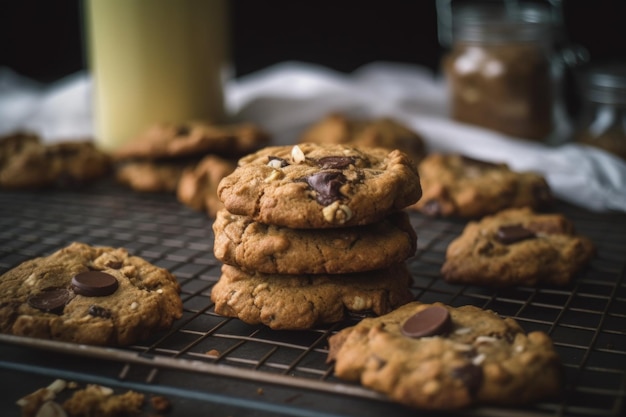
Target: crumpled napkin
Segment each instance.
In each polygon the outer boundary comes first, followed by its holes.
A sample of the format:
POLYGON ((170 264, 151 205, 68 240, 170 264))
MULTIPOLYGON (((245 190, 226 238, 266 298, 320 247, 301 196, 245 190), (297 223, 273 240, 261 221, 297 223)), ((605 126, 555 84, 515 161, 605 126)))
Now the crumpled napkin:
POLYGON ((367 65, 348 75, 313 65, 294 62, 280 64, 230 82, 227 86, 227 105, 231 113, 243 120, 258 122, 274 135, 278 143, 293 143, 302 129, 331 111, 340 111, 357 116, 389 116, 403 122, 423 136, 429 151, 448 152, 459 152, 478 159, 496 162, 506 162, 512 169, 520 171, 533 171, 543 174, 557 197, 593 211, 626 211, 626 162, 619 158, 602 150, 578 144, 551 146, 508 136, 485 129, 452 121, 448 116, 444 81, 423 68, 410 65, 380 62, 367 65))
MULTIPOLYGON (((475 158, 496 162, 506 162, 513 170, 538 172, 545 176, 555 195, 563 200, 593 211, 626 211, 626 162, 602 150, 578 144, 551 146, 507 136, 485 129, 452 121, 448 116, 444 81, 425 68, 404 64, 379 62, 366 65, 351 74, 340 73, 324 67, 296 62, 285 62, 246 76, 228 81, 225 85, 226 107, 234 119, 255 122, 270 132, 278 145, 295 143, 303 129, 331 112, 343 112, 352 116, 371 117, 389 116, 401 121, 422 135, 429 151, 459 152, 475 158)), ((41 85, 18 75, 6 68, 0 68, 0 135, 21 129, 37 132, 47 141, 93 137, 91 105, 91 79, 87 72, 79 72, 50 85, 41 85)))

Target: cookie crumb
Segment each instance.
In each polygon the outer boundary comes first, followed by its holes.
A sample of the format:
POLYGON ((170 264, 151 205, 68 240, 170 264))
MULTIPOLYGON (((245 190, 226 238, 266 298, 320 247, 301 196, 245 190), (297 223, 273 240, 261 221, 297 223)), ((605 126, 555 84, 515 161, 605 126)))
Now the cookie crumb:
POLYGON ((220 353, 219 351, 215 349, 208 350, 205 354, 209 356, 213 356, 217 357, 221 354, 220 353))
POLYGON ((70 415, 110 417, 139 415, 144 402, 144 395, 130 390, 123 394, 115 394, 111 388, 98 385, 87 385, 86 388, 76 391, 73 396, 63 403, 63 407, 70 415))
POLYGON ((150 400, 151 405, 154 410, 158 412, 167 412, 171 410, 171 403, 166 397, 157 395, 158 396, 152 396, 150 400))

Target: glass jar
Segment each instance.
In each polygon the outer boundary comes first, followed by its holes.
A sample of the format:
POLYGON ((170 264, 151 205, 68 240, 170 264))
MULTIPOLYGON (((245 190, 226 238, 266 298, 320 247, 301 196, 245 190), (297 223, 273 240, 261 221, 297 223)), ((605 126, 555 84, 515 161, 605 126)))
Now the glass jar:
POLYGON ((626 63, 613 63, 593 66, 581 71, 578 78, 581 101, 581 107, 580 122, 576 130, 575 138, 577 142, 601 148, 626 160, 626 63))
POLYGON ((445 56, 442 63, 449 89, 451 117, 455 120, 484 127, 516 137, 540 141, 548 140, 555 130, 554 113, 557 77, 553 64, 552 29, 547 10, 536 7, 511 10, 501 5, 474 4, 452 10, 452 44, 450 52, 445 56))

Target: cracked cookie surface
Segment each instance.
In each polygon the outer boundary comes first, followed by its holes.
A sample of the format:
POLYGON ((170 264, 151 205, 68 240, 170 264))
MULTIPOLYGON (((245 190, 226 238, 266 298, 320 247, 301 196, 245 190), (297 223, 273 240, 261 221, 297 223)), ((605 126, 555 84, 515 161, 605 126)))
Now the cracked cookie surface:
POLYGON ((330 337, 328 361, 334 363, 335 373, 339 378, 359 382, 364 386, 387 395, 393 400, 412 407, 441 410, 457 409, 476 404, 522 404, 557 395, 561 385, 561 367, 559 358, 548 335, 542 332, 525 333, 515 320, 501 317, 491 311, 472 306, 452 307, 437 303, 428 305, 413 301, 381 317, 364 319, 356 325, 344 329, 330 337), (407 336, 407 332, 416 328, 431 330, 420 337, 407 336), (434 323, 438 325, 427 328, 434 323))
POLYGON ((28 260, 0 276, 0 332, 17 335, 96 345, 127 345, 148 337, 157 331, 167 329, 182 313, 182 302, 179 294, 180 287, 175 277, 165 269, 157 267, 138 257, 132 256, 123 248, 95 247, 76 242, 47 256, 28 260))
POLYGON ((397 264, 387 269, 360 273, 336 275, 321 274, 311 275, 291 275, 263 274, 255 272, 248 273, 229 265, 223 265, 221 279, 212 287, 211 296, 217 314, 237 318, 249 324, 263 324, 273 329, 308 329, 318 325, 336 322, 345 318, 348 311, 353 312, 372 312, 378 315, 387 313, 396 307, 410 301, 413 297, 409 289, 411 278, 405 264, 397 264))
POLYGON ((533 286, 538 284, 567 285, 573 277, 591 258, 595 252, 594 244, 587 238, 577 234, 572 223, 561 214, 539 214, 528 208, 504 210, 494 215, 468 223, 460 236, 451 242, 446 251, 446 258, 441 270, 442 275, 447 282, 502 287, 516 285, 526 285, 533 286))
POLYGON ((423 192, 422 198, 411 208, 430 216, 472 218, 478 218, 488 214, 492 214, 506 208, 527 206, 537 209, 549 206, 553 203, 553 197, 547 182, 540 174, 529 172, 518 172, 511 170, 505 163, 494 163, 478 160, 457 154, 445 154, 433 153, 424 158, 418 166, 423 192))
POLYGON ((417 169, 407 155, 398 150, 390 151, 380 148, 356 148, 344 145, 321 145, 306 143, 294 146, 279 146, 269 147, 240 159, 236 170, 221 181, 218 187, 218 195, 227 210, 233 214, 244 215, 262 223, 295 228, 323 228, 362 225, 379 221, 391 212, 404 208, 416 202, 422 194, 417 169))
POLYGON ((214 253, 217 259, 225 263, 250 271, 283 274, 341 274, 386 268, 404 261, 415 253, 417 237, 406 213, 402 211, 393 213, 381 221, 370 225, 327 229, 294 229, 263 224, 244 216, 230 214, 225 210, 221 210, 218 214, 213 226, 215 236, 214 253))

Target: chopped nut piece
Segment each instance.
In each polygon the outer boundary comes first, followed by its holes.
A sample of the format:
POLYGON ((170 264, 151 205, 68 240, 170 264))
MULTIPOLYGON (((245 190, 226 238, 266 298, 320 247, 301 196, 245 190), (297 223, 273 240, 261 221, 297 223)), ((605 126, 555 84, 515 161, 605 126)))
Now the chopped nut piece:
POLYGON ((304 162, 306 158, 303 152, 299 146, 295 145, 292 149, 291 154, 293 161, 298 164, 299 163, 304 162))
POLYGON ((322 212, 325 220, 330 223, 335 223, 342 224, 351 219, 352 217, 352 212, 350 208, 346 205, 338 203, 340 201, 336 201, 331 204, 325 207, 322 212))
POLYGON ((264 182, 267 183, 271 182, 282 177, 283 175, 279 170, 273 169, 269 176, 265 178, 264 182))
POLYGON ((283 163, 280 159, 273 159, 269 161, 267 165, 275 169, 279 169, 282 167, 283 163))
POLYGON ((63 408, 57 403, 53 401, 48 401, 43 403, 37 412, 35 417, 67 417, 67 414, 63 408))

